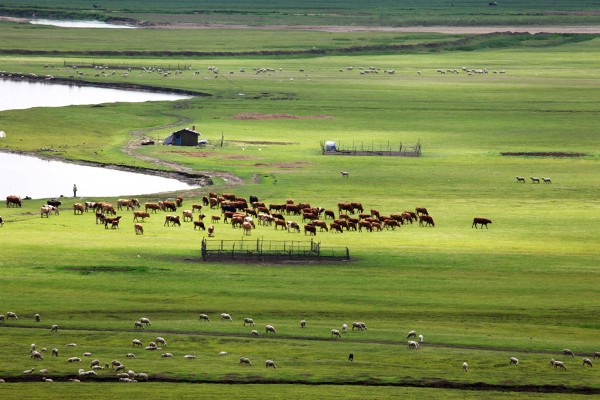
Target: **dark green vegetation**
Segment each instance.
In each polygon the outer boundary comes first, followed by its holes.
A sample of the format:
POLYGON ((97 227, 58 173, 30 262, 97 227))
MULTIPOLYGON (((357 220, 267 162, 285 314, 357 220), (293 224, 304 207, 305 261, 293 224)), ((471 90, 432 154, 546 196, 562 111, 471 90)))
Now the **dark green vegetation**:
MULTIPOLYGON (((405 226, 395 231, 320 233, 315 237, 324 245, 349 246, 354 261, 337 264, 206 263, 199 260, 199 241, 207 235, 189 226, 164 228, 164 213, 150 216, 143 236, 134 236, 130 212, 125 212, 120 230, 106 230, 89 214, 75 217, 70 210, 74 200, 66 199, 60 216, 41 219, 38 212, 45 199, 25 201, 23 209, 0 208, 6 223, 0 230, 0 313, 17 312, 21 319, 0 324, 0 378, 20 380, 25 369, 46 367, 57 382, 90 365, 67 364, 66 358, 90 351, 105 363, 117 358, 130 368, 173 383, 130 386, 102 382, 70 387, 62 397, 122 396, 151 392, 166 397, 257 397, 362 398, 368 397, 451 398, 573 398, 578 393, 599 393, 597 366, 582 368, 581 357, 600 350, 598 338, 598 192, 598 39, 593 36, 555 35, 496 35, 465 38, 476 46, 449 51, 356 53, 301 56, 140 57, 7 54, 0 59, 0 70, 68 78, 76 72, 65 65, 79 64, 83 81, 118 84, 131 83, 198 91, 212 95, 175 103, 117 104, 1 112, 0 128, 9 134, 0 143, 6 149, 39 152, 41 147, 59 150, 56 154, 69 159, 152 167, 161 166, 123 153, 135 130, 148 130, 181 121, 182 127, 194 124, 212 144, 206 148, 138 147, 135 154, 206 171, 228 171, 246 180, 233 186, 215 176, 215 187, 185 193, 184 210, 210 190, 256 196, 268 203, 280 203, 289 197, 334 210, 338 201, 357 201, 388 214, 425 205, 436 220, 436 228, 405 226), (333 140, 346 144, 423 144, 422 158, 320 156, 319 141, 333 140), (147 341, 163 335, 176 358, 164 359, 157 353, 131 348, 131 339, 147 341), (30 360, 29 344, 60 349, 59 359, 30 360), (330 330, 359 319, 370 329, 345 333, 342 339, 331 339, 330 330), (406 350, 406 333, 413 328, 426 337, 419 351, 406 350), (586 154, 578 158, 502 156, 504 152, 586 154), (489 217, 493 222, 487 230, 470 228, 473 216, 489 217), (241 318, 253 317, 262 336, 252 339, 241 318), (133 331, 133 322, 144 315, 153 321, 144 332, 133 331), (180 74, 139 73, 141 66, 184 71, 180 74), (568 371, 556 371, 548 364, 551 357, 565 361, 568 371), (529 176, 551 176, 553 184, 530 184, 529 176), (251 357, 254 367, 238 367, 238 356, 251 357), (106 76, 85 65, 111 65, 106 76), (218 322, 220 312, 232 313, 234 323, 218 322), (467 75, 461 68, 489 70, 487 74, 467 75), (278 370, 265 370, 264 359, 276 360, 278 370), (278 328, 274 337, 263 334, 266 323, 278 328), (257 113, 261 119, 239 119, 241 113, 257 113), (199 312, 209 313, 211 323, 197 321, 199 312), (568 359, 560 353, 570 347, 578 357, 568 359), (374 65, 380 74, 359 74, 374 65), (274 72, 257 74, 252 68, 271 68, 274 72), (520 358, 519 366, 509 365, 511 355, 520 358), (50 325, 59 324, 59 334, 50 334, 50 325), (514 180, 519 174, 529 180, 523 185, 514 180), (196 360, 183 360, 184 353, 197 355, 196 360), (276 113, 306 118, 275 118, 276 113), (121 75, 128 66, 134 67, 127 78, 121 75), (300 329, 299 319, 306 318, 308 327, 300 329), (462 362, 469 362, 469 373, 462 372, 462 362), (33 322, 35 312, 43 315, 40 323, 33 322), (207 67, 218 66, 219 79, 207 67), (341 178, 340 171, 350 171, 349 179, 341 178), (64 345, 76 341, 76 351, 64 345), (458 74, 436 70, 459 69, 458 74), (132 350, 136 359, 124 358, 132 350), (346 361, 351 351, 356 361, 346 361)), ((333 36, 339 43, 429 43, 460 40, 456 37, 371 33, 336 35, 321 33, 307 40, 286 38, 295 50, 333 36)), ((41 44, 23 41, 22 50, 86 51, 87 33, 47 27, 41 44), (71 40, 57 44, 53 34, 71 40)), ((63 384, 17 383, 0 387, 10 396, 40 398, 61 389, 63 384)), ((115 48, 152 50, 139 31, 120 32, 115 48)), ((197 39, 212 51, 222 51, 249 31, 222 30, 222 41, 197 39)), ((306 240, 305 236, 257 227, 250 238, 306 240)), ((0 34, 30 37, 41 28, 1 23, 0 34)), ((283 48, 285 32, 273 31, 273 42, 265 35, 250 49, 283 48)), ((218 223, 215 239, 240 239, 241 231, 218 223)), ((191 31, 170 31, 169 41, 190 42, 191 31)), ((147 138, 165 137, 173 127, 147 132, 147 138)), ((140 197, 141 202, 175 197, 170 193, 140 197)), ((162 49, 168 47, 167 37, 149 31, 162 49)), ((115 373, 99 370, 100 380, 115 381, 115 373)), ((87 182, 78 182, 83 196, 87 182)))

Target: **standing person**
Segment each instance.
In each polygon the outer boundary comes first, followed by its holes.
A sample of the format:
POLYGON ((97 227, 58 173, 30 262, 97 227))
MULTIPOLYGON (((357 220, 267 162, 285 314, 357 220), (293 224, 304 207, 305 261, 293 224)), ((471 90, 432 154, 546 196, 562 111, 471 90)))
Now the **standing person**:
POLYGON ((77 189, 77 187, 75 183, 73 186, 73 197, 76 197, 77 189))

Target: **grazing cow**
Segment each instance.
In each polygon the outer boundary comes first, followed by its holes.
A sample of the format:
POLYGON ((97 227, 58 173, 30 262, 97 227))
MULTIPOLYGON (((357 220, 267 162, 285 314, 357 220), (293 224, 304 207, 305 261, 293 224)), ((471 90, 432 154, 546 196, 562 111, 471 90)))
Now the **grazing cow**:
POLYGON ((4 223, 4 220, 2 216, 0 216, 0 227, 2 227, 4 223))
POLYGON ((179 194, 176 198, 176 202, 175 200, 177 206, 180 207, 181 207, 181 206, 183 202, 183 197, 180 195, 179 194))
POLYGON ((6 197, 6 204, 7 208, 10 207, 19 207, 19 209, 22 205, 22 202, 20 197, 15 195, 10 195, 6 197))
POLYGON ((287 215, 293 214, 296 215, 300 215, 301 211, 300 212, 301 208, 297 205, 291 204, 286 204, 285 209, 287 215))
POLYGON ((540 183, 540 179, 537 177, 533 177, 534 176, 530 177, 530 178, 533 184, 534 183, 538 183, 538 184, 540 183))
POLYGON ((250 195, 249 198, 250 205, 251 204, 259 202, 259 201, 258 197, 254 195, 250 195))
POLYGON ((473 229, 473 227, 477 229, 477 225, 481 225, 481 227, 482 229, 484 225, 485 226, 487 230, 489 224, 493 223, 492 222, 491 220, 485 218, 475 217, 473 220, 472 227, 473 229))
POLYGON ((430 226, 435 227, 435 224, 432 217, 428 215, 421 215, 419 218, 419 225, 422 226, 430 226))
POLYGON ((50 205, 56 207, 58 207, 63 203, 59 200, 57 200, 53 198, 53 199, 47 201, 47 205, 50 205))
POLYGON ((190 222, 193 221, 193 211, 191 210, 184 210, 183 213, 183 222, 185 222, 189 219, 190 222))
POLYGON ((217 198, 211 198, 213 197, 209 198, 209 205, 211 209, 217 208, 218 204, 218 202, 217 198))
POLYGON ((519 182, 525 183, 525 177, 517 176, 516 175, 516 179, 517 183, 521 183, 519 182))
POLYGON ((167 201, 163 202, 163 207, 164 211, 169 211, 174 212, 177 210, 177 206, 174 202, 170 201, 167 201))
POLYGON ((95 209, 96 203, 97 202, 85 202, 85 212, 88 212, 89 209, 95 209))
POLYGON ((77 215, 78 213, 82 215, 84 213, 84 209, 85 210, 83 205, 79 203, 75 203, 73 206, 74 211, 74 215, 77 215))
POLYGON ((331 232, 336 232, 343 233, 343 231, 342 226, 337 223, 333 222, 331 223, 330 224, 330 228, 331 232))
POLYGON ((128 210, 131 208, 133 211, 134 207, 135 207, 134 202, 135 199, 118 199, 117 202, 117 208, 118 210, 122 210, 122 207, 125 206, 127 211, 128 210))
POLYGON ((326 222, 318 220, 313 220, 311 224, 315 226, 320 228, 320 231, 324 231, 322 230, 328 231, 328 230, 326 222))
POLYGON ((335 215, 333 211, 331 210, 325 210, 324 213, 324 218, 326 219, 330 218, 331 219, 335 219, 335 215))
POLYGON ((242 225, 243 231, 245 236, 246 235, 251 235, 252 228, 253 228, 251 223, 249 222, 243 222, 242 225))
POLYGON ((287 221, 288 228, 288 232, 292 231, 293 230, 297 231, 297 233, 300 233, 301 229, 298 223, 293 221, 287 221))
POLYGON ((144 232, 142 224, 136 223, 134 225, 135 234, 138 235, 143 235, 144 232))
POLYGON ((105 214, 100 211, 96 211, 96 215, 95 213, 96 219, 96 224, 104 224, 105 216, 105 214))
POLYGON ((213 224, 212 224, 210 225, 209 226, 207 232, 209 237, 213 237, 214 236, 214 232, 215 228, 213 224))
POLYGON ((429 215, 427 209, 423 207, 418 207, 415 209, 417 217, 418 216, 421 215, 429 215))
POLYGON ((203 206, 208 206, 209 204, 209 200, 208 196, 203 196, 202 200, 203 206))
POLYGON ((283 211, 283 210, 285 207, 285 205, 277 204, 270 204, 269 207, 269 211, 283 211))
POLYGON ((204 223, 201 221, 194 221, 194 230, 196 230, 196 228, 203 230, 206 230, 204 223))
POLYGON ((351 213, 352 214, 354 214, 354 209, 351 203, 345 202, 340 202, 342 203, 338 203, 338 213, 340 213, 343 211, 347 211, 351 213))
POLYGON ((316 228, 314 225, 310 224, 306 224, 305 226, 304 224, 304 231, 305 235, 308 233, 310 235, 316 236, 316 228))
POLYGON ((370 232, 372 232, 372 225, 370 222, 366 221, 359 221, 358 226, 359 233, 360 232, 362 232, 362 228, 364 228, 370 232))
POLYGON ((160 209, 161 209, 158 203, 146 203, 144 204, 145 210, 147 213, 149 209, 150 210, 154 213, 158 212, 156 211, 160 209))
POLYGON ((361 213, 365 211, 364 210, 362 204, 363 203, 357 202, 351 202, 351 205, 355 211, 357 211, 361 213))
POLYGON ((221 217, 219 216, 212 216, 211 218, 211 222, 216 223, 218 223, 220 221, 221 217))
POLYGON ((232 228, 241 227, 243 227, 243 223, 244 221, 243 217, 237 216, 236 216, 232 218, 231 221, 232 228))
POLYGON ((56 215, 60 214, 59 213, 58 208, 55 207, 50 205, 43 205, 40 210, 40 214, 43 219, 44 215, 47 219, 52 211, 56 215))
POLYGON ((285 220, 281 220, 277 219, 275 220, 274 221, 274 228, 276 231, 278 226, 279 226, 283 229, 281 230, 286 229, 287 231, 287 224, 285 220))
POLYGON ((397 221, 396 221, 392 219, 388 219, 384 220, 384 227, 385 225, 386 229, 390 229, 395 230, 395 228, 400 226, 397 221))
POLYGON ((163 226, 174 226, 176 225, 181 226, 180 218, 179 216, 171 215, 166 215, 165 220, 165 222, 163 226))
POLYGON ((223 193, 222 196, 224 199, 232 201, 236 201, 237 196, 235 194, 229 193, 223 193))
POLYGON ((116 216, 118 217, 105 217, 104 219, 105 229, 109 229, 108 228, 109 223, 111 225, 111 229, 117 229, 121 218, 121 216, 116 216))
POLYGON ((195 210, 199 210, 197 211, 201 212, 203 205, 199 204, 193 204, 192 207, 192 213, 195 210))
POLYGON ((148 213, 144 211, 134 211, 134 216, 133 221, 135 222, 139 222, 139 218, 141 218, 141 221, 144 222, 144 219, 150 217, 149 213, 148 213))

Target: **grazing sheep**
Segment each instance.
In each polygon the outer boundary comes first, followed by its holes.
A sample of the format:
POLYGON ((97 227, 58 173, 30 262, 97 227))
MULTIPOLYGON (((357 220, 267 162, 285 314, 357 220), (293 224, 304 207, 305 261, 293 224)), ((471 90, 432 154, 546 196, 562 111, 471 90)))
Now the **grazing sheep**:
POLYGON ((165 339, 161 337, 157 337, 155 340, 156 344, 160 344, 159 343, 165 346, 166 348, 167 344, 167 343, 165 339))
POLYGON ((73 378, 69 378, 68 380, 69 382, 80 383, 81 381, 79 379, 73 378))
POLYGON ((13 312, 7 312, 6 317, 8 319, 19 319, 17 315, 13 312))
POLYGON ((135 358, 135 354, 133 353, 127 353, 126 356, 128 358, 135 358))
POLYGON ((98 359, 94 359, 90 364, 90 368, 92 368, 96 366, 100 366, 100 360, 98 359))
POLYGON ((341 334, 340 334, 339 330, 335 329, 332 329, 331 332, 331 336, 334 337, 341 338, 341 334))
POLYGON ((251 332, 251 336, 254 337, 258 337, 259 335, 258 331, 256 330, 252 330, 251 332))
POLYGON ((4 379, 0 379, 0 383, 5 383, 5 380, 4 379))
POLYGON ((33 373, 35 370, 36 369, 32 368, 31 369, 23 371, 23 375, 24 374, 28 375, 33 373))
POLYGON ((122 363, 120 361, 116 360, 112 360, 111 363, 111 368, 114 369, 116 367, 118 367, 122 365, 122 363))
POLYGON ((410 350, 415 349, 413 350, 418 350, 420 346, 418 342, 414 341, 408 341, 407 344, 407 348, 410 350))
POLYGON ((92 353, 90 352, 87 352, 83 353, 83 356, 86 357, 91 357, 92 355, 92 353))
POLYGON ((82 369, 80 369, 78 370, 78 374, 80 377, 89 376, 97 376, 97 373, 93 370, 86 371, 82 369))
POLYGON ((304 328, 306 326, 306 322, 305 320, 301 320, 300 323, 301 328, 304 328))
POLYGON ((265 364, 266 368, 271 368, 276 369, 276 365, 274 361, 272 360, 266 360, 265 364))
POLYGON ((161 357, 166 358, 172 358, 173 356, 173 354, 168 352, 167 353, 163 353, 161 356, 161 357))
POLYGON ((149 351, 156 350, 161 350, 163 349, 156 346, 148 346, 144 348, 146 349, 144 350, 151 350, 149 351))
POLYGON ((254 326, 256 325, 252 318, 244 318, 244 322, 243 325, 246 326, 246 324, 250 324, 250 325, 254 326))
POLYGON ((56 332, 57 334, 58 330, 58 325, 54 324, 55 325, 52 325, 50 332, 53 333, 51 332, 56 332))
POLYGON ((551 178, 547 177, 542 177, 543 182, 546 183, 552 183, 551 178))
POLYGON ((530 178, 533 184, 534 183, 538 183, 538 184, 540 183, 540 179, 537 177, 533 177, 534 176, 530 177, 530 178))
POLYGON ((463 369, 466 373, 468 370, 468 364, 469 363, 465 362, 463 364, 463 369))
POLYGON ((226 313, 220 313, 221 321, 232 321, 232 318, 230 314, 226 313))
POLYGON ((196 356, 194 355, 184 355, 184 358, 187 359, 196 359, 196 356))
POLYGON ((556 369, 560 368, 564 370, 566 370, 566 367, 563 362, 554 360, 553 365, 555 369, 556 369))
POLYGON ((30 347, 30 353, 34 351, 36 348, 36 344, 31 344, 30 347))
POLYGON ((271 332, 272 333, 276 333, 276 332, 275 328, 271 325, 266 325, 265 328, 265 332, 267 333, 271 332))
POLYGON ((199 315, 199 320, 202 321, 210 321, 210 320, 207 314, 203 314, 203 313, 199 315))
POLYGON ((53 348, 52 351, 51 357, 58 357, 59 355, 59 353, 57 348, 53 348))
POLYGON ((67 359, 67 362, 71 363, 76 362, 81 362, 81 358, 77 357, 72 357, 67 359))
POLYGON ((5 321, 5 316, 1 314, 0 315, 0 321, 3 322, 5 321))
POLYGON ((38 351, 32 351, 30 358, 36 359, 39 360, 43 360, 43 358, 42 354, 38 351))
POLYGON ((124 371, 125 365, 122 364, 120 365, 115 368, 115 372, 122 371, 124 371))
POLYGON ((69 343, 65 345, 68 347, 75 347, 78 345, 75 343, 69 343))
POLYGON ((152 325, 151 324, 150 319, 142 317, 144 318, 140 318, 139 322, 145 325, 146 326, 152 325))
POLYGON ((412 330, 410 331, 409 331, 406 338, 409 339, 407 338, 412 338, 416 337, 416 331, 412 330))
POLYGON ((134 323, 134 329, 142 329, 143 331, 144 327, 143 324, 141 322, 137 321, 135 322, 134 323))
POLYGON ((368 330, 367 329, 366 325, 362 322, 353 322, 352 325, 352 330, 357 329, 360 331, 364 330, 368 330))
POLYGON ((136 378, 141 381, 148 381, 148 375, 145 373, 138 373, 137 375, 136 373, 136 378))
POLYGON ((252 365, 249 359, 249 358, 244 357, 240 357, 239 365, 245 366, 246 365, 252 366, 250 365, 252 365))
POLYGON ((516 177, 517 183, 521 182, 524 183, 525 183, 525 177, 517 176, 516 177))
POLYGON ((133 341, 132 339, 132 347, 142 347, 143 345, 142 341, 138 339, 134 339, 133 341))
POLYGON ((594 352, 593 356, 594 360, 596 358, 600 358, 600 352, 594 352))
POLYGON ((347 332, 348 328, 348 325, 344 323, 343 325, 342 323, 342 330, 344 333, 347 332))
POLYGON ((519 364, 519 360, 518 359, 514 357, 510 357, 510 361, 509 363, 510 365, 514 364, 517 365, 519 364))
POLYGON ((421 333, 419 336, 418 334, 418 341, 422 343, 423 341, 424 343, 424 337, 421 333))
POLYGON ((40 314, 35 314, 34 317, 35 322, 39 322, 41 321, 41 317, 40 314))
POLYGON ((572 350, 568 349, 564 349, 563 352, 564 355, 569 355, 573 357, 575 356, 572 350))
POLYGON ((589 358, 583 358, 583 366, 587 365, 586 364, 590 366, 591 367, 593 367, 593 363, 592 362, 589 358))
POLYGON ((228 354, 228 352, 224 351, 222 351, 217 354, 220 356, 224 356, 228 354))

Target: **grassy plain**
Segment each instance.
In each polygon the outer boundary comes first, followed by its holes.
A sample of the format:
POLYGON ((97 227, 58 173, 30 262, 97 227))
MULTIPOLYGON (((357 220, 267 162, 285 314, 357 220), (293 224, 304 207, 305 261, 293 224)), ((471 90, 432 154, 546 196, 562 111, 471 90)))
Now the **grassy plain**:
MULTIPOLYGON (((514 48, 490 48, 407 54, 345 54, 317 57, 89 58, 7 55, 0 57, 0 70, 69 77, 64 64, 102 63, 116 65, 190 65, 180 76, 133 72, 125 79, 120 69, 104 78, 90 68, 78 68, 89 82, 133 83, 192 90, 213 95, 174 103, 120 104, 0 112, 0 127, 9 133, 0 143, 6 149, 36 152, 43 146, 58 149, 64 158, 140 166, 156 166, 127 156, 120 150, 132 138, 131 131, 165 125, 188 117, 213 144, 199 150, 160 146, 138 148, 139 153, 204 171, 227 171, 245 178, 245 184, 233 187, 215 178, 215 186, 185 194, 184 209, 210 190, 256 196, 268 203, 282 203, 287 197, 332 209, 340 201, 361 201, 366 208, 391 213, 426 205, 437 222, 435 229, 407 225, 397 230, 371 233, 316 234, 323 245, 349 246, 353 261, 335 264, 212 263, 199 261, 200 238, 207 236, 189 226, 165 228, 162 214, 150 216, 143 236, 134 236, 128 211, 119 230, 104 230, 91 215, 75 216, 69 210, 74 200, 66 198, 61 215, 42 220, 37 212, 46 199, 28 200, 21 209, 3 208, 0 308, 18 313, 21 319, 0 324, 0 377, 15 382, 27 368, 47 368, 56 381, 74 375, 78 367, 64 361, 89 350, 104 362, 117 358, 132 369, 172 383, 150 383, 153 393, 179 398, 202 396, 264 397, 265 391, 276 397, 469 398, 561 398, 600 390, 597 369, 581 367, 581 356, 599 350, 597 225, 599 221, 598 194, 598 38, 573 43, 567 36, 546 36, 544 40, 519 40, 514 48), (318 142, 331 139, 343 145, 423 144, 423 156, 416 158, 321 156, 318 142), (138 337, 146 343, 160 334, 176 357, 166 360, 156 353, 131 348, 131 339, 138 337), (332 340, 328 331, 356 320, 366 321, 369 331, 348 333, 340 340, 332 340), (500 156, 504 152, 580 152, 588 155, 580 158, 500 156), (29 360, 29 344, 60 349, 59 359, 29 360), (300 119, 239 120, 233 117, 244 112, 312 117, 300 119), (423 333, 426 341, 419 351, 407 351, 404 337, 411 328, 423 333), (516 184, 514 176, 551 176, 553 184, 516 184), (258 322, 259 338, 252 339, 240 319, 250 315, 258 322), (494 221, 488 230, 471 229, 473 216, 486 216, 494 221), (154 322, 143 332, 134 332, 133 322, 144 315, 154 322), (568 371, 556 371, 548 364, 551 357, 564 359, 568 371), (460 67, 489 69, 489 74, 467 76, 460 67), (248 369, 237 365, 238 356, 249 356, 255 365, 248 369), (233 324, 217 321, 220 311, 233 314, 233 324), (267 370, 261 365, 267 358, 277 361, 278 370, 267 370), (276 325, 277 336, 263 335, 264 324, 276 325), (196 319, 199 312, 209 313, 214 320, 203 324, 196 319), (572 361, 560 355, 567 346, 578 355, 572 361), (381 67, 380 74, 360 74, 360 68, 381 67), (221 76, 216 80, 206 67, 219 66, 221 76), (520 366, 508 366, 510 355, 521 359, 520 366), (274 69, 269 74, 256 74, 252 67, 274 69), (50 324, 59 324, 59 334, 50 335, 50 324), (34 312, 42 314, 42 323, 32 322, 34 312), (298 328, 301 317, 309 321, 306 329, 298 328), (469 361, 470 372, 462 372, 462 361, 469 361), (196 354, 197 360, 183 360, 183 354, 196 354), (457 68, 461 74, 435 72, 457 68), (351 173, 347 180, 340 177, 342 169, 351 173), (224 135, 224 147, 214 146, 224 135), (124 359, 131 350, 137 358, 124 359), (345 361, 351 351, 356 361, 345 361), (78 342, 76 350, 64 344, 78 342)), ((62 397, 132 396, 145 388, 101 382, 70 388, 62 397)), ((11 383, 0 388, 10 397, 38 398, 57 389, 30 383, 11 383)), ((258 227, 251 238, 305 240, 305 236, 258 227)), ((222 224, 217 226, 217 239, 241 239, 242 233, 222 224)), ((137 33, 122 33, 122 47, 138 42, 137 33)), ((173 197, 173 192, 139 197, 143 201, 173 197)), ((387 40, 385 34, 365 33, 366 41, 387 40)), ((84 39, 73 37, 70 48, 83 48, 84 39)), ((100 370, 99 375, 112 382, 115 374, 100 370)), ((162 129, 149 134, 164 137, 173 129, 162 129)), ((14 27, 0 24, 0 33, 14 27)))

